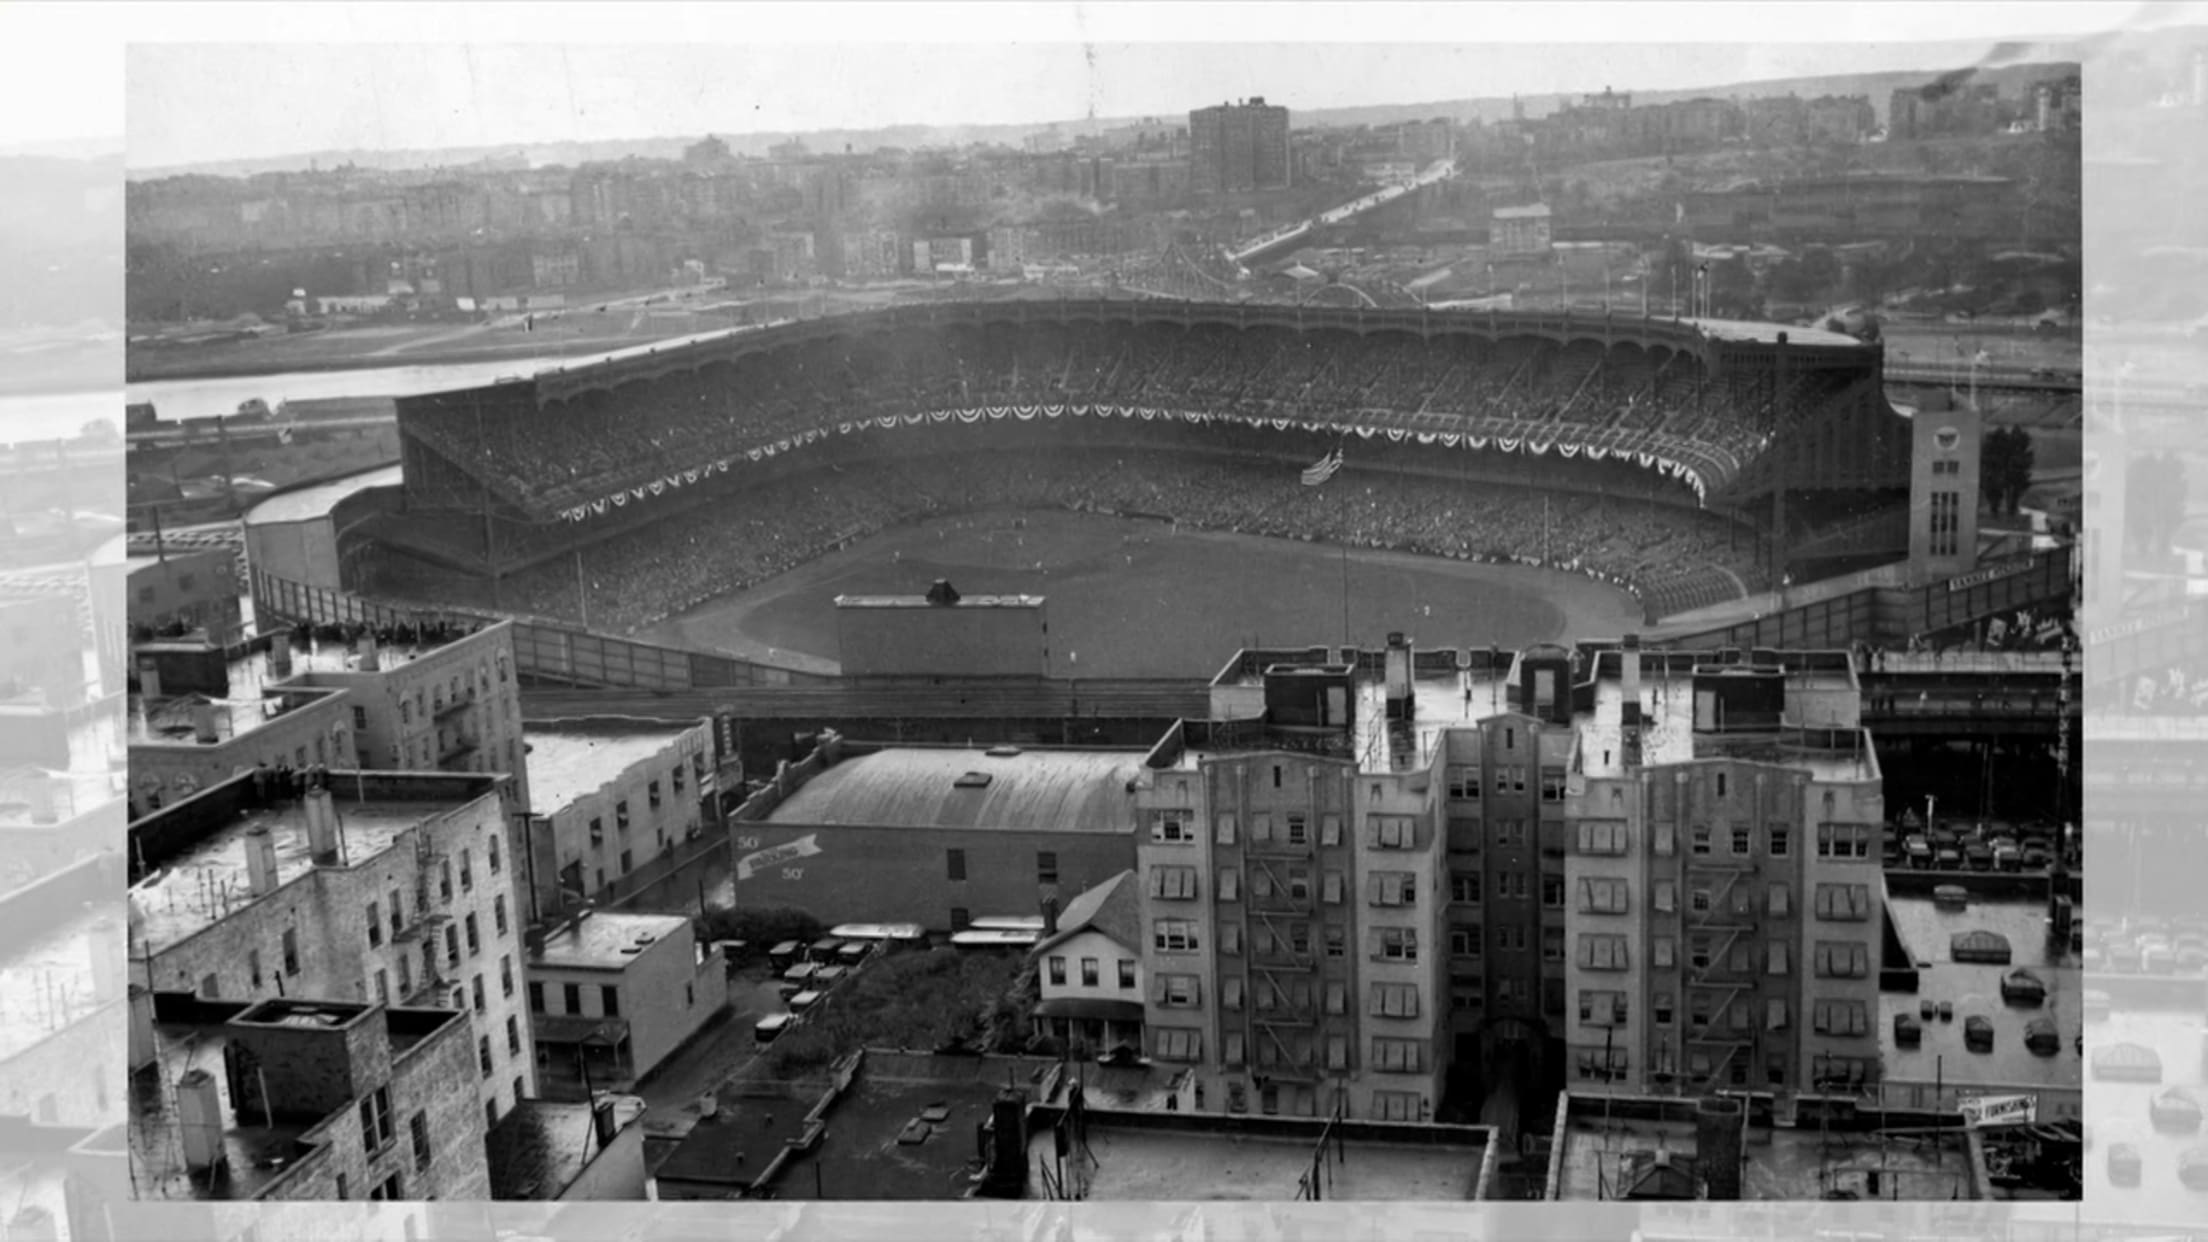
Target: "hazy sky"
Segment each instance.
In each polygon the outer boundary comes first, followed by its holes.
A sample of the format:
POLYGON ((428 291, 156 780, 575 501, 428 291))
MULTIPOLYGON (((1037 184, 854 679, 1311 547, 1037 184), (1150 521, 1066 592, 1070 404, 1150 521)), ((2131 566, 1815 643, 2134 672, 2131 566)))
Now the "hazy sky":
POLYGON ((1184 113, 1189 107, 1257 94, 1296 110, 1526 93, 1670 89, 1808 74, 1953 67, 1958 39, 1980 48, 2006 38, 2094 33, 2123 25, 2135 6, 2112 4, 1747 4, 1463 5, 827 4, 773 10, 741 5, 253 5, 226 24, 195 4, 164 20, 150 7, 127 22, 128 164, 138 169, 346 148, 428 148, 895 125, 1029 123, 1080 117, 1184 113))

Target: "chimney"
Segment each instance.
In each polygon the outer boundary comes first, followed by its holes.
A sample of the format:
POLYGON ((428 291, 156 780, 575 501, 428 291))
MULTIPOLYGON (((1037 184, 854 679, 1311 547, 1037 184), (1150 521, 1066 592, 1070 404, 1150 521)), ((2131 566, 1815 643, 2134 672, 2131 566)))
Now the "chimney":
POLYGON ((272 834, 266 826, 258 826, 249 830, 245 837, 246 859, 250 893, 256 898, 266 896, 275 890, 278 880, 276 852, 272 834))
POLYGON ((1045 896, 1041 904, 1043 923, 1043 936, 1047 938, 1057 934, 1059 927, 1059 902, 1055 895, 1045 896))
POLYGON ((339 864, 339 844, 336 812, 332 796, 326 788, 311 788, 303 795, 311 858, 316 866, 333 866, 339 864))
POLYGON ((137 671, 141 697, 146 701, 159 700, 162 696, 162 682, 156 662, 149 658, 140 662, 137 671))
POLYGON ((270 645, 268 653, 271 671, 277 679, 289 679, 293 672, 293 650, 290 635, 287 630, 276 635, 270 645))
POLYGON ((593 1124, 598 1144, 601 1150, 611 1145, 619 1132, 615 1102, 611 1096, 603 1096, 593 1101, 593 1124))
POLYGON ((547 937, 545 929, 540 926, 533 926, 525 929, 523 940, 526 953, 533 957, 541 955, 544 950, 547 937))
POLYGON ((220 741, 216 719, 216 711, 213 703, 201 702, 193 704, 192 713, 195 740, 200 744, 211 745, 220 741))
POLYGON ((1706 1185, 1706 1197, 1712 1201, 1737 1201, 1741 1199, 1745 1138, 1745 1109, 1741 1100, 1715 1095, 1698 1101, 1695 1114, 1696 1162, 1706 1185))
POLYGON ((128 1047, 130 1072, 134 1074, 155 1064, 158 1058, 155 1030, 154 1003, 151 990, 132 983, 128 989, 128 1047))
POLYGON ((1014 1197, 1008 1192, 1026 1185, 1027 1156, 1025 1100, 1019 1092, 1009 1088, 999 1093, 992 1106, 990 1128, 990 1153, 985 1184, 995 1189, 1000 1197, 1014 1197))
POLYGON ((1384 678, 1386 701, 1386 718, 1392 721, 1409 720, 1412 714, 1412 649, 1406 635, 1401 632, 1390 632, 1387 637, 1387 644, 1384 656, 1384 678))
POLYGON ((371 673, 379 671, 378 651, 375 639, 372 633, 363 633, 359 639, 357 645, 358 671, 371 673))
POLYGON ((176 1086, 180 1132, 187 1169, 195 1173, 210 1170, 223 1160, 225 1123, 222 1113, 217 1079, 209 1071, 195 1067, 180 1078, 176 1086))
POLYGON ((1638 634, 1626 634, 1621 653, 1621 672, 1623 707, 1622 723, 1629 727, 1641 724, 1641 667, 1640 642, 1638 634))

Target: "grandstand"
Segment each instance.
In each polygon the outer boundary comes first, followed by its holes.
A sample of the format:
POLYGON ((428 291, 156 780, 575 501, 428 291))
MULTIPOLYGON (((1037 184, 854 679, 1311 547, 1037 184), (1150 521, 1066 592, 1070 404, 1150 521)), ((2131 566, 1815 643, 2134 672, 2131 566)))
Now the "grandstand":
POLYGON ((978 505, 1146 514, 1190 525, 1458 557, 1538 563, 1628 585, 1655 617, 1744 597, 1776 582, 1788 504, 1847 514, 1907 491, 1908 426, 1883 403, 1878 347, 1817 333, 1629 318, 1158 302, 1024 302, 910 307, 790 324, 515 381, 401 400, 402 504, 355 530, 383 592, 568 618, 594 605, 593 627, 632 628, 765 578, 873 531, 978 505), (1297 481, 1301 466, 1346 445, 1348 481, 1373 490, 1353 506, 1297 481))

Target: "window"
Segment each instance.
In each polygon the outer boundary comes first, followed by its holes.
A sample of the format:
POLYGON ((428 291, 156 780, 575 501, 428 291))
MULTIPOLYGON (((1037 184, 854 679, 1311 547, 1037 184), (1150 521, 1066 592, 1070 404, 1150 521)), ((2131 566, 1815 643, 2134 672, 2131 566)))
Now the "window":
POLYGON ((1346 957, 1347 932, 1345 928, 1339 925, 1329 925, 1324 928, 1325 954, 1329 959, 1342 959, 1346 957))
POLYGON ((678 795, 684 792, 686 785, 686 772, 682 764, 678 761, 670 770, 669 777, 672 792, 678 795))
POLYGON ((1200 980, 1198 976, 1183 974, 1160 974, 1152 977, 1152 1003, 1171 1008, 1190 1008, 1200 1004, 1200 980))
POLYGON ((1245 1035, 1240 1032, 1229 1032, 1223 1037, 1223 1062, 1230 1066, 1240 1066, 1246 1063, 1245 1035))
POLYGON ((522 1050, 519 1024, 517 1016, 509 1015, 505 1023, 508 1047, 510 1056, 519 1056, 522 1050))
POLYGON ((1817 855, 1820 859, 1841 860, 1865 860, 1871 857, 1870 829, 1864 825, 1836 824, 1821 824, 1817 831, 1817 855))
POLYGON ((1787 976, 1790 971, 1790 944, 1782 940, 1773 940, 1768 945, 1766 969, 1768 974, 1774 976, 1787 976))
POLYGON ((1383 1073, 1418 1073, 1423 1071, 1424 1042, 1419 1040, 1376 1038, 1372 1042, 1372 1068, 1383 1073))
POLYGON ((1659 1026, 1671 1026, 1674 1015, 1674 995, 1669 992, 1657 992, 1652 999, 1652 1021, 1659 1026))
POLYGON ((1476 959, 1481 956, 1482 934, 1480 927, 1459 925, 1450 928, 1450 952, 1452 956, 1476 959))
POLYGON ((631 820, 628 802, 625 798, 616 802, 616 823, 617 831, 625 833, 630 829, 631 820))
POLYGON ((1446 769, 1447 797, 1453 800, 1477 800, 1480 796, 1480 770, 1475 766, 1451 766, 1446 769))
POLYGON ((1419 997, 1417 985, 1411 984, 1375 983, 1371 987, 1368 1006, 1368 1015, 1376 1017, 1414 1019, 1419 1017, 1419 997))
POLYGON ((1772 1031, 1782 1031, 1788 1028, 1789 1016, 1789 1007, 1786 999, 1774 997, 1766 999, 1765 1020, 1766 1029, 1772 1031))
POLYGON ((426 1171, 431 1163, 433 1150, 431 1145, 430 1134, 426 1112, 417 1111, 411 1118, 409 1123, 410 1137, 414 1153, 414 1163, 417 1171, 426 1171))
POLYGON ((460 852, 460 883, 463 891, 472 891, 473 885, 473 876, 472 853, 469 849, 463 848, 460 852))
POLYGON ((1869 974, 1868 950, 1866 945, 1858 942, 1821 942, 1814 945, 1814 968, 1817 976, 1823 978, 1863 978, 1869 974))
POLYGON ((1696 972, 1708 971, 1712 963, 1712 948, 1710 939, 1705 936, 1697 936, 1689 938, 1689 967, 1696 972))
POLYGON ((1668 970, 1676 968, 1676 940, 1671 937, 1659 937, 1651 939, 1651 952, 1652 966, 1657 969, 1668 970))
POLYGON ((1054 851, 1037 851, 1037 880, 1039 884, 1056 885, 1059 881, 1059 875, 1057 855, 1054 851))
POLYGON ((1081 962, 1081 982, 1083 987, 1094 988, 1099 986, 1100 974, 1100 961, 1095 958, 1084 958, 1081 962))
MULTIPOLYGON (((490 1038, 486 1035, 479 1037, 479 1064, 481 1076, 486 1079, 492 1077, 494 1068, 490 1038)), ((492 1105, 495 1109, 495 1100, 492 1105)))
POLYGON ((1415 928, 1382 928, 1377 933, 1377 958, 1388 961, 1415 962, 1418 958, 1417 932, 1415 928))
POLYGON ((378 902, 370 901, 366 907, 366 922, 368 942, 371 948, 380 947, 383 941, 383 928, 378 902))
POLYGON ((1307 845, 1309 841, 1308 815, 1302 813, 1288 813, 1285 817, 1287 842, 1292 845, 1307 845))
POLYGON ((509 933, 509 925, 506 901, 503 893, 494 897, 493 909, 495 933, 502 938, 509 933))
POLYGON ((510 998, 514 995, 514 973, 512 967, 512 960, 510 956, 500 956, 500 967, 501 991, 503 997, 510 998))
POLYGON ((281 946, 284 974, 296 977, 300 972, 297 933, 295 929, 286 929, 281 936, 281 946))
POLYGON ((1605 1026, 1622 1026, 1628 1024, 1628 1002, 1625 992, 1581 990, 1578 995, 1579 1022, 1584 1025, 1605 1026))
POLYGON ((1215 819, 1215 844, 1232 847, 1236 842, 1236 816, 1232 813, 1221 813, 1215 819))
POLYGON ((1416 904, 1416 873, 1375 872, 1368 877, 1370 882, 1369 903, 1374 906, 1392 907, 1416 904))
POLYGON ((1791 830, 1789 825, 1781 823, 1773 823, 1767 826, 1767 851, 1770 856, 1776 858, 1789 856, 1791 830))
POLYGON ((482 974, 472 976, 471 985, 472 999, 474 1011, 479 1014, 486 1012, 486 996, 482 974))
POLYGON ((1654 824, 1652 832, 1654 853, 1659 856, 1668 857, 1676 855, 1676 824, 1667 821, 1654 824))
POLYGON ((1049 982, 1055 986, 1061 986, 1065 984, 1067 979, 1067 959, 1062 956, 1053 955, 1048 960, 1049 982))
POLYGON ((1829 921, 1867 921, 1871 916, 1870 886, 1862 884, 1818 884, 1814 896, 1816 918, 1829 921))
POLYGON ((451 861, 447 858, 442 865, 440 880, 440 897, 442 902, 449 904, 453 896, 453 874, 451 861))
POLYGON ((1176 1061, 1196 1061, 1201 1059, 1201 1032, 1192 1028, 1153 1028, 1154 1056, 1161 1060, 1176 1061))
POLYGON ((479 956, 481 951, 481 941, 479 933, 479 924, 477 914, 471 911, 465 915, 464 922, 469 956, 479 956))
POLYGON ((954 931, 966 929, 970 923, 970 910, 965 907, 951 907, 949 913, 951 927, 954 931))
POLYGON ((1711 828, 1705 824, 1695 824, 1691 830, 1691 853, 1696 856, 1708 856, 1711 852, 1711 828))
POLYGON ((1751 852, 1751 828, 1744 824, 1735 824, 1731 830, 1731 854, 1736 857, 1747 857, 1751 852))
POLYGON ((247 959, 250 988, 257 990, 263 985, 263 971, 261 955, 258 949, 248 950, 247 959))
POLYGON ((607 1017, 618 1017, 621 1012, 618 989, 610 985, 601 985, 601 1013, 607 1017))
POLYGON ((1677 913, 1677 883, 1671 880, 1655 880, 1652 886, 1652 903, 1656 912, 1668 914, 1677 913))
POLYGON ((1189 813, 1184 809, 1156 810, 1150 812, 1150 835, 1153 843, 1168 844, 1194 844, 1196 837, 1189 813))
POLYGON ((1283 767, 1279 764, 1275 764, 1270 767, 1272 788, 1280 790, 1283 786, 1283 767))
POLYGON ((1368 844, 1371 848, 1397 850, 1415 848, 1415 832, 1411 816, 1368 816, 1368 844))
POLYGON ((1869 1031, 1867 1006, 1862 1002, 1850 1000, 1816 1000, 1813 1005, 1813 1028, 1817 1034, 1837 1036, 1863 1036, 1869 1031))
POLYGON ((394 1140, 394 1126, 388 1087, 380 1087, 361 1101, 360 1110, 364 1150, 371 1155, 379 1153, 394 1140))
POLYGON ((1341 843, 1342 817, 1336 814, 1324 814, 1321 821, 1321 846, 1328 848, 1338 847, 1341 843))
POLYGON ((1565 959, 1565 929, 1558 927, 1544 927, 1542 931, 1542 957, 1544 961, 1561 962, 1565 959))
POLYGON ((446 955, 450 963, 456 965, 460 961, 461 955, 459 944, 459 928, 449 924, 445 928, 445 938, 446 955))
POLYGON ((1223 902, 1239 901, 1239 872, 1232 868, 1224 868, 1217 872, 1216 877, 1218 899, 1223 902))
POLYGON ((620 869, 618 874, 627 875, 633 868, 632 850, 623 849, 619 858, 620 869))
POLYGON ((1153 939, 1154 949, 1165 952, 1194 952, 1199 948, 1197 925, 1191 920, 1159 920, 1154 924, 1153 939))
POLYGON ((1578 827, 1578 852, 1585 855, 1622 856, 1629 850, 1626 824, 1615 822, 1598 822, 1582 821, 1578 827))
POLYGON ((1383 1091, 1374 1093, 1373 1100, 1378 1119, 1383 1121, 1410 1122, 1417 1121, 1424 1114, 1423 1097, 1416 1093, 1383 1091))
POLYGON ((1623 971, 1629 969, 1629 954, 1626 936, 1606 934, 1583 934, 1579 936, 1578 963, 1582 969, 1609 971, 1623 971))
POLYGON ((563 986, 564 1013, 571 1015, 578 1015, 582 1014, 581 997, 581 988, 579 984, 570 983, 563 986))
POLYGON ((1197 868, 1190 866, 1153 866, 1150 875, 1150 896, 1161 900, 1194 900, 1198 897, 1197 868))
POLYGON ((1541 877, 1541 898, 1543 907, 1549 909, 1563 909, 1565 902, 1565 890, 1564 877, 1552 874, 1546 874, 1541 877))
POLYGON ((1712 893, 1707 887, 1697 886, 1690 890, 1689 906, 1692 913, 1703 914, 1711 911, 1713 903, 1712 893))
POLYGON ((1545 803, 1562 803, 1565 797, 1566 783, 1563 773, 1559 770, 1543 769, 1541 776, 1541 801, 1545 803))
POLYGON ((545 1007, 544 984, 540 981, 530 981, 527 985, 530 1012, 541 1014, 546 1012, 545 1007))
POLYGON ((1479 905, 1481 889, 1479 873, 1457 872, 1450 875, 1450 892, 1452 903, 1479 905))
POLYGON ((648 783, 648 803, 651 808, 659 808, 662 803, 660 782, 653 780, 648 783))
POLYGON ((594 846, 600 846, 605 841, 601 818, 591 818, 589 825, 589 835, 590 843, 594 846))
POLYGON ((1117 975, 1119 987, 1123 990, 1130 990, 1136 988, 1136 968, 1134 962, 1122 959, 1117 962, 1117 975))
POLYGON ((952 881, 962 881, 967 878, 965 853, 964 849, 948 849, 946 853, 947 869, 947 878, 952 881))
POLYGON ((1584 913, 1623 914, 1628 911, 1628 881, 1615 878, 1581 878, 1578 887, 1578 911, 1584 913))

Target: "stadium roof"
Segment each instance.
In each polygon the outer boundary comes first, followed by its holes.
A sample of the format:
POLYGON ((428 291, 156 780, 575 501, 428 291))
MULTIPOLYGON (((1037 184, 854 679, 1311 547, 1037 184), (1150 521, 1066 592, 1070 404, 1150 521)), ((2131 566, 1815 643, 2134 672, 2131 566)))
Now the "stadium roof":
POLYGON ((1038 751, 908 748, 890 748, 842 761, 815 776, 774 811, 769 822, 791 824, 1106 833, 1131 832, 1135 819, 1132 783, 1142 764, 1142 751, 1038 751))
POLYGON ((245 522, 248 526, 310 520, 327 515, 340 502, 363 491, 380 487, 396 487, 402 484, 402 467, 393 464, 272 496, 247 511, 245 522))

